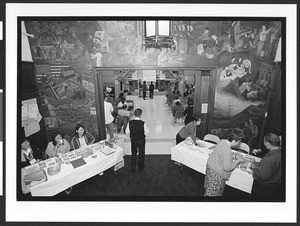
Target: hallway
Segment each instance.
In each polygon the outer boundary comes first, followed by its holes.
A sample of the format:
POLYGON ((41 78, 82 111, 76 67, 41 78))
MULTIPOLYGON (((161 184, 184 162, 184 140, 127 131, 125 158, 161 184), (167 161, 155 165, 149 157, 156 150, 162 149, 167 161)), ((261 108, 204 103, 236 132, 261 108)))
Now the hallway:
MULTIPOLYGON (((146 142, 146 154, 170 154, 170 148, 174 145, 174 141, 177 133, 181 129, 184 124, 183 122, 176 123, 175 126, 172 122, 173 119, 171 111, 166 103, 166 98, 164 94, 157 94, 155 91, 153 100, 148 97, 144 100, 136 95, 132 94, 135 108, 141 108, 143 112, 142 114, 142 118, 147 124, 149 128, 150 132, 147 138, 146 142)), ((121 132, 120 134, 116 134, 117 137, 125 138, 124 149, 125 155, 130 155, 130 141, 129 137, 121 132)))

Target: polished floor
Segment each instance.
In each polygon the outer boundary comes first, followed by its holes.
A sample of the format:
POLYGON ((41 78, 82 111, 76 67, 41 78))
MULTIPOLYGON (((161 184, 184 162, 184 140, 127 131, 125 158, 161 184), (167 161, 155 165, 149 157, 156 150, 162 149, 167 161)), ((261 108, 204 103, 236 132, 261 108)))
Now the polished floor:
MULTIPOLYGON (((137 108, 141 108, 143 112, 142 114, 142 118, 147 124, 149 128, 150 132, 146 140, 147 141, 146 148, 146 154, 170 154, 170 149, 174 143, 175 138, 178 131, 182 128, 184 124, 183 122, 173 123, 173 119, 171 111, 166 103, 166 99, 165 95, 161 94, 154 93, 154 97, 152 100, 148 97, 144 100, 136 95, 132 95, 135 109, 137 108)), ((125 154, 130 154, 130 143, 127 135, 126 135, 121 132, 120 134, 116 134, 116 138, 117 137, 125 138, 125 142, 124 149, 125 154)))

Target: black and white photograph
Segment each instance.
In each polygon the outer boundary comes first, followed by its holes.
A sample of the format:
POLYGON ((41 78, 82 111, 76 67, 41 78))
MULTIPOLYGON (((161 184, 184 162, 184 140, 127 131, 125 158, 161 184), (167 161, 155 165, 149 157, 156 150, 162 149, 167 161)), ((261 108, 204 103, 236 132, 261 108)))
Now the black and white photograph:
POLYGON ((6 58, 5 121, 6 125, 4 190, 6 209, 6 221, 57 222, 242 222, 296 222, 295 206, 297 201, 296 152, 296 113, 294 109, 296 97, 296 51, 292 50, 296 45, 296 5, 220 4, 70 4, 7 3, 5 29, 6 58), (52 209, 65 214, 44 215, 52 209), (35 211, 34 218, 29 212, 35 211))

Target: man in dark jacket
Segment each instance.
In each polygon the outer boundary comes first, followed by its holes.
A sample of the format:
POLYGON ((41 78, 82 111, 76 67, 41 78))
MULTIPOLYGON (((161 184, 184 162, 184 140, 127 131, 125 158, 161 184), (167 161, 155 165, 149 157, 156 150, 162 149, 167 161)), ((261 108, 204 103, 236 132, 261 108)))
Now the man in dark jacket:
POLYGON ((150 99, 153 99, 154 87, 154 85, 152 81, 151 82, 151 83, 149 87, 149 92, 150 94, 149 95, 150 99))
POLYGON ((264 137, 264 143, 265 147, 269 150, 268 152, 257 165, 257 163, 253 163, 253 175, 254 181, 252 191, 252 195, 254 196, 267 197, 271 197, 277 199, 281 197, 282 193, 281 194, 282 189, 281 178, 281 154, 280 139, 276 134, 270 133, 264 137))
POLYGON ((129 122, 129 126, 127 126, 126 130, 126 134, 130 134, 131 144, 131 150, 132 154, 131 161, 131 171, 134 172, 136 168, 137 156, 137 152, 139 152, 138 159, 138 170, 141 171, 144 169, 145 165, 145 149, 146 137, 149 133, 149 131, 148 127, 145 122, 141 120, 142 113, 141 109, 137 108, 134 112, 134 118, 130 121, 129 122))

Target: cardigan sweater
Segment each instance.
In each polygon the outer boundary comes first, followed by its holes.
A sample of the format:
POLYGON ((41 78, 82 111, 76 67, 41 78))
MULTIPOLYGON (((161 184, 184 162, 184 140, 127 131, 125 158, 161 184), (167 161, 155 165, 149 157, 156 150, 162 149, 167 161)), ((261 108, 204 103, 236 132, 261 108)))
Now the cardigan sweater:
MULTIPOLYGON (((80 143, 79 139, 76 135, 72 138, 71 143, 72 150, 79 149, 80 147, 80 143)), ((95 139, 89 132, 86 132, 83 136, 87 145, 89 145, 93 143, 95 139)))
POLYGON ((209 156, 207 163, 208 166, 216 173, 221 177, 227 180, 228 180, 230 176, 232 171, 235 169, 236 165, 233 161, 233 153, 232 153, 230 145, 228 143, 229 141, 222 139, 216 146, 214 150, 209 156))

